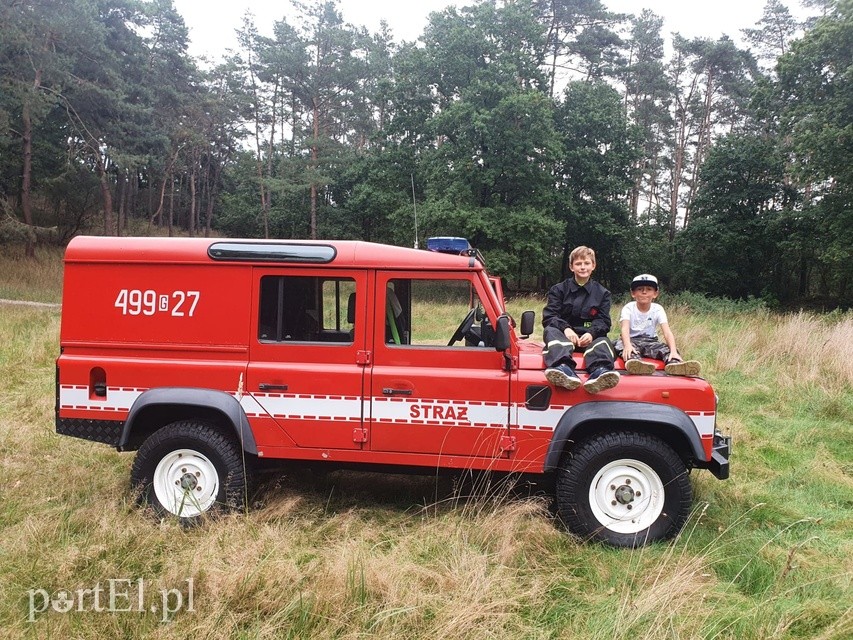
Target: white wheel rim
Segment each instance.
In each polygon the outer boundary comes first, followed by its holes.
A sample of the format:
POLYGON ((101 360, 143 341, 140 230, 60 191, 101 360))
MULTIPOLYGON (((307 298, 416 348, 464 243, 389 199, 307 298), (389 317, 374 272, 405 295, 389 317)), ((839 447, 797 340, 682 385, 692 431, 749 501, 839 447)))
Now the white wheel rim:
POLYGON ((620 459, 606 465, 597 472, 590 486, 589 497, 591 509, 597 520, 608 529, 616 533, 633 534, 643 531, 653 524, 660 516, 663 510, 665 494, 664 486, 658 474, 648 464, 632 459, 620 459))
POLYGON ((194 517, 208 510, 214 503, 219 490, 219 478, 215 467, 209 459, 197 451, 186 449, 178 449, 163 457, 158 464, 154 472, 153 487, 156 498, 165 509, 176 516, 185 517, 194 517))

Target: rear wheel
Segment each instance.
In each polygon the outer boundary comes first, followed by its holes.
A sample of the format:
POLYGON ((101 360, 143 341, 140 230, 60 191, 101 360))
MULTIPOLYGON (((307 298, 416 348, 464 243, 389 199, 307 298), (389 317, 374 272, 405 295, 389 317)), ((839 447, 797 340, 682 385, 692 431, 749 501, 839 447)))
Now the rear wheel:
POLYGON ((617 546, 632 547, 672 537, 679 532, 688 518, 692 503, 692 491, 686 466, 679 456, 663 441, 653 436, 635 432, 613 432, 595 436, 578 444, 564 457, 557 475, 557 505, 561 517, 571 531, 582 537, 594 539, 617 546))
POLYGON ((239 445, 235 440, 208 423, 188 420, 169 424, 148 437, 138 451, 131 472, 131 485, 140 491, 140 499, 150 504, 159 515, 175 515, 185 524, 195 523, 205 514, 221 508, 238 509, 243 507, 251 476, 248 461, 239 445))

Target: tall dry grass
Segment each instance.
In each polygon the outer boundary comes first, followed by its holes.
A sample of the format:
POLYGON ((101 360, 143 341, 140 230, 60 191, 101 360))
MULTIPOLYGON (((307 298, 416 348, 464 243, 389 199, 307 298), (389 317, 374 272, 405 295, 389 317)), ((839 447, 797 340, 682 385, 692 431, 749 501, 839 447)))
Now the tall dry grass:
POLYGON ((61 302, 62 282, 62 256, 64 251, 61 247, 47 246, 37 247, 35 259, 26 257, 22 246, 4 246, 0 254, 0 299, 25 300, 52 303, 61 302))
MULTIPOLYGON (((499 481, 457 485, 445 478, 340 472, 323 475, 289 468, 264 480, 246 513, 228 514, 188 530, 136 507, 127 482, 133 454, 120 454, 105 446, 58 436, 53 431, 54 371, 59 321, 58 310, 0 307, 0 630, 1 638, 424 638, 707 639, 844 640, 853 636, 853 501, 850 369, 843 355, 850 332, 851 316, 774 315, 763 311, 717 314, 673 306, 669 316, 684 351, 701 359, 721 398, 719 425, 735 434, 731 479, 722 483, 703 473, 694 473, 695 513, 677 541, 636 550, 616 550, 575 540, 553 519, 547 498, 526 495, 499 481), (180 588, 187 596, 186 579, 193 579, 194 611, 180 610, 163 621, 160 611, 124 613, 47 611, 27 621, 27 590, 88 589, 109 579, 144 579, 151 606, 157 589, 180 588), (789 347, 793 335, 809 350, 789 347)), ((535 309, 541 320, 541 299, 510 301, 516 319, 522 309, 535 309)))
POLYGON ((850 388, 853 382, 853 316, 846 314, 821 315, 804 312, 777 314, 764 311, 706 320, 687 309, 678 308, 668 314, 683 353, 699 354, 709 361, 714 373, 737 371, 749 377, 763 378, 766 371, 772 373, 775 387, 787 390, 805 385, 819 385, 826 390, 839 391, 850 388))

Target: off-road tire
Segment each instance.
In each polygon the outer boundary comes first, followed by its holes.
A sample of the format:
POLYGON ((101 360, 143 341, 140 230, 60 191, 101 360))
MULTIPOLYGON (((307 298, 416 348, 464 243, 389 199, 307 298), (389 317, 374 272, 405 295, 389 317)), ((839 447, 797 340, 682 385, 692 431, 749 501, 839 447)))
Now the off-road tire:
POLYGON ((138 451, 131 472, 131 488, 138 493, 140 502, 149 504, 159 516, 176 517, 185 525, 195 524, 210 513, 224 509, 243 509, 253 476, 250 458, 244 453, 236 439, 209 423, 193 420, 183 420, 166 425, 147 438, 138 451))
POLYGON ((688 518, 692 504, 692 491, 687 467, 673 449, 657 437, 637 432, 621 431, 600 434, 578 443, 565 454, 558 470, 556 482, 556 500, 559 515, 569 530, 582 538, 596 540, 619 547, 634 547, 670 538, 679 532, 688 518))

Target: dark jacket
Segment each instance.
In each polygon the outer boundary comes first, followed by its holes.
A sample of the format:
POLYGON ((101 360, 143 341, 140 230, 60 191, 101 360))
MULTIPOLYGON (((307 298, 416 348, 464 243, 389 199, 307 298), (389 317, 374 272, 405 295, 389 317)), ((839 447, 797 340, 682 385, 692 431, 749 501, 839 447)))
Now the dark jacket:
POLYGON ((611 293, 599 283, 591 279, 583 286, 578 285, 572 277, 551 287, 547 295, 547 303, 543 311, 543 327, 551 326, 561 331, 570 326, 579 336, 590 332, 594 338, 606 336, 611 327, 610 309, 611 305, 611 293))

